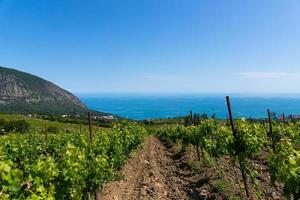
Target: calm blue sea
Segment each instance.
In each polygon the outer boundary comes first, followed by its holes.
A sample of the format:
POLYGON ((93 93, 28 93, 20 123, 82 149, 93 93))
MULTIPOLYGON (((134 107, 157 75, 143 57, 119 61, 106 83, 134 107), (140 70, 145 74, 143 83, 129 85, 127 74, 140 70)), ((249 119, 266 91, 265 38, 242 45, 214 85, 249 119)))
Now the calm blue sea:
MULTIPOLYGON (((141 119, 162 118, 174 117, 187 115, 190 110, 199 113, 206 113, 211 115, 215 112, 218 118, 226 118, 227 111, 225 95, 218 94, 214 95, 169 95, 147 94, 149 95, 141 94, 78 94, 79 98, 91 109, 114 114, 127 118, 141 120, 141 119)), ((289 96, 284 95, 272 96, 263 96, 257 97, 253 96, 233 95, 231 97, 231 101, 234 117, 241 117, 266 118, 267 107, 277 114, 285 113, 286 115, 293 114, 300 114, 300 96, 289 96)))

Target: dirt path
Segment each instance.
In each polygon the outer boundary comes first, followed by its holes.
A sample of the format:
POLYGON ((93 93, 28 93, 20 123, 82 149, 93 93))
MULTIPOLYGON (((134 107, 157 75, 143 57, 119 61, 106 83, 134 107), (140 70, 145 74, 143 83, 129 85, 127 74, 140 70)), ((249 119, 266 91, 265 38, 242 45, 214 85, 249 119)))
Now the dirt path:
POLYGON ((201 192, 199 188, 206 182, 201 177, 188 167, 186 163, 178 156, 172 153, 163 145, 161 141, 154 137, 151 136, 146 139, 144 147, 135 154, 132 159, 129 160, 122 171, 125 176, 123 180, 110 183, 105 186, 102 198, 100 199, 111 200, 145 200, 158 199, 167 200, 172 199, 176 200, 181 199, 181 200, 188 199, 205 199, 206 193, 204 188, 201 192))

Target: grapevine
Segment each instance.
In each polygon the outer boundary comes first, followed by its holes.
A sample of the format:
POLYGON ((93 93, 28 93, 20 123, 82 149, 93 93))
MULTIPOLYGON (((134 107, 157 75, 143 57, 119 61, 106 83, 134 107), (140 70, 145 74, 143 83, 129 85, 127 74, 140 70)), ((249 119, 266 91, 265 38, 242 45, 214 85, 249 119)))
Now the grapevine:
POLYGON ((146 133, 145 129, 134 123, 122 122, 114 125, 113 129, 101 130, 95 133, 93 142, 91 144, 89 139, 88 134, 68 133, 48 134, 47 138, 41 134, 33 132, 21 135, 12 133, 1 137, 0 146, 0 193, 1 199, 85 199, 89 193, 101 190, 104 184, 113 180, 116 176, 118 171, 129 157, 131 153, 142 144, 144 137, 146 133))

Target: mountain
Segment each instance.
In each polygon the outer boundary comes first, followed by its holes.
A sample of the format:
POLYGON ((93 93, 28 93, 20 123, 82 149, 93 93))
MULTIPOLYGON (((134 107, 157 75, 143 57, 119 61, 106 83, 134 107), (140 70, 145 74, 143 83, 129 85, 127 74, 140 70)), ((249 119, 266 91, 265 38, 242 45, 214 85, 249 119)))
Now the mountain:
POLYGON ((80 101, 78 97, 54 84, 48 81, 33 75, 13 69, 8 68, 0 67, 0 112, 27 113, 38 113, 61 114, 79 114, 84 113, 88 110, 86 106, 80 101))

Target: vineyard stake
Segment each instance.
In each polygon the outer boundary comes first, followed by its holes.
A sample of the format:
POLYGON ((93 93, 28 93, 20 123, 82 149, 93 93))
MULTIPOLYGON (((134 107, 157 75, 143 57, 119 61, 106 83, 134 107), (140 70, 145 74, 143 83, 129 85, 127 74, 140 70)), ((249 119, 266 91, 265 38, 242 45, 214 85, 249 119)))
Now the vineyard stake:
MULTIPOLYGON (((237 140, 237 135, 236 131, 234 127, 234 124, 232 114, 231 105, 229 96, 226 96, 227 105, 229 117, 232 131, 233 135, 235 139, 236 142, 237 140)), ((247 196, 247 197, 251 196, 249 194, 247 183, 247 179, 244 169, 243 171, 244 166, 239 158, 239 162, 241 173, 242 171, 242 176, 244 183, 245 188, 247 196)), ((235 141, 236 145, 235 143, 235 147, 236 149, 237 144, 235 141)))
POLYGON ((270 110, 268 108, 267 113, 268 111, 268 115, 269 129, 269 136, 271 137, 272 143, 273 152, 275 153, 275 145, 273 135, 272 121, 271 116, 270 110))
POLYGON ((96 191, 95 194, 95 200, 100 200, 100 192, 96 191))
POLYGON ((44 128, 45 138, 46 142, 48 139, 48 132, 46 126, 44 128))
POLYGON ((237 138, 236 131, 235 131, 233 119, 232 114, 230 100, 229 96, 226 96, 227 105, 228 109, 229 118, 232 131, 235 139, 237 138))
MULTIPOLYGON (((94 142, 93 141, 93 137, 92 122, 92 116, 91 112, 88 112, 88 119, 89 129, 89 133, 90 143, 94 142)), ((96 200, 100 200, 100 193, 99 191, 95 191, 94 195, 95 199, 96 200)))
POLYGON ((92 119, 91 112, 88 112, 88 118, 89 130, 89 134, 90 142, 92 143, 93 138, 92 133, 92 121, 91 117, 92 119))

